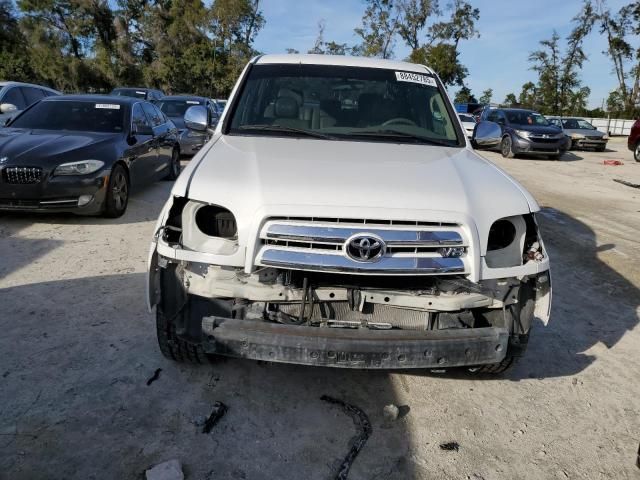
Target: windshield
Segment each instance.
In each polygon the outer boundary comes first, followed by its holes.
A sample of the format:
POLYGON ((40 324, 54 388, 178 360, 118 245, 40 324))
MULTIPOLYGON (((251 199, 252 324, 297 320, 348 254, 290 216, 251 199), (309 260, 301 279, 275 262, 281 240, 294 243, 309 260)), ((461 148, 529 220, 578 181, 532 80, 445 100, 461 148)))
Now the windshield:
POLYGON ((550 126, 551 124, 544 116, 536 112, 528 111, 506 111, 506 117, 510 124, 523 125, 550 126))
POLYGON ((113 133, 119 133, 124 131, 124 106, 108 103, 109 98, 105 97, 105 101, 100 103, 85 101, 41 101, 16 118, 10 125, 13 128, 79 131, 113 133))
POLYGON ((131 89, 116 89, 111 92, 111 95, 122 96, 146 99, 147 97, 147 92, 143 90, 131 89))
POLYGON ((229 134, 269 135, 326 138, 335 140, 354 139, 387 142, 420 142, 456 146, 461 145, 443 97, 432 76, 384 69, 340 66, 286 64, 282 65, 255 65, 251 71, 231 117, 229 134))
POLYGON ((165 114, 170 117, 183 117, 187 109, 195 105, 202 105, 203 102, 196 100, 190 100, 184 99, 179 100, 160 100, 155 103, 160 109, 165 114))
POLYGON ((562 121, 564 129, 579 129, 594 130, 596 129, 593 125, 586 121, 581 119, 566 119, 562 121))

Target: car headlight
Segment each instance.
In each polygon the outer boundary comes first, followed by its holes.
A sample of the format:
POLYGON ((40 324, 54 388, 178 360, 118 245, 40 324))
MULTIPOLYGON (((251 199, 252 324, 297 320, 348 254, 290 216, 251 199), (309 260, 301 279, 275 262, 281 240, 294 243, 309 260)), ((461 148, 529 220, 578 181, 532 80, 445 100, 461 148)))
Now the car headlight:
POLYGON ((200 132, 192 130, 187 130, 186 137, 193 138, 203 137, 204 136, 203 132, 200 132))
POLYGON ((83 160, 85 161, 80 161, 65 163, 58 166, 54 171, 54 175, 85 175, 90 174, 95 172, 104 166, 104 162, 97 160, 83 160))
POLYGON ((571 138, 574 139, 584 139, 585 137, 585 136, 580 134, 574 133, 572 135, 571 133, 571 138))
POLYGON ((521 130, 515 130, 516 134, 521 137, 525 138, 529 138, 530 133, 529 131, 521 130))
POLYGON ((602 136, 602 140, 608 140, 609 138, 610 137, 606 134, 602 136))

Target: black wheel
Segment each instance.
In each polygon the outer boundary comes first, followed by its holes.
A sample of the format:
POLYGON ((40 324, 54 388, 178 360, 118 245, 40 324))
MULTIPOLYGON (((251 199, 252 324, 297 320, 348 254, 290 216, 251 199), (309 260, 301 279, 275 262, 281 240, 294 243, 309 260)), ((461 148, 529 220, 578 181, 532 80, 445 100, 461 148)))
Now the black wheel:
POLYGON ((199 344, 191 344, 178 337, 176 330, 175 319, 168 318, 163 312, 159 305, 156 309, 156 318, 157 338, 160 350, 165 357, 173 361, 200 364, 208 363, 209 359, 199 344))
POLYGON ((109 179, 106 195, 103 213, 104 217, 115 218, 122 216, 126 210, 128 203, 130 186, 128 173, 122 165, 116 164, 112 170, 109 179))
POLYGON ((158 345, 163 355, 173 361, 197 364, 207 363, 209 358, 198 341, 188 342, 183 338, 186 333, 188 321, 191 315, 191 308, 198 308, 185 293, 177 280, 175 264, 159 270, 161 298, 156 308, 156 328, 158 345), (182 336, 177 334, 183 332, 182 336))
POLYGON ((500 145, 500 149, 501 153, 504 158, 514 158, 514 154, 512 146, 512 141, 511 136, 507 135, 505 136, 504 136, 500 145))
POLYGON ((634 157, 635 161, 640 162, 640 142, 638 142, 635 147, 634 152, 634 157))
POLYGON ((489 317, 491 322, 496 326, 506 326, 511 323, 510 329, 511 333, 505 357, 499 363, 482 365, 470 369, 471 372, 477 374, 501 374, 513 367, 524 353, 529 339, 529 333, 534 313, 536 293, 535 292, 534 281, 530 281, 521 285, 518 296, 518 303, 509 306, 507 318, 505 318, 501 310, 494 310, 489 317))
POLYGON ((181 170, 180 157, 180 153, 178 148, 174 147, 171 157, 168 173, 164 180, 168 180, 172 181, 177 179, 179 175, 181 170))

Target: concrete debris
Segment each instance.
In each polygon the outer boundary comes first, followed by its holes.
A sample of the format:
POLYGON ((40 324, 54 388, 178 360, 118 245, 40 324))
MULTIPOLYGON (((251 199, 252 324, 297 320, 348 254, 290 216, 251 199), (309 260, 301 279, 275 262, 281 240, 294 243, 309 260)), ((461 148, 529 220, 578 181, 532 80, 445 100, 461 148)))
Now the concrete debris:
POLYGON ((163 369, 159 368, 157 369, 156 369, 153 375, 153 376, 148 379, 146 384, 148 386, 159 378, 160 373, 162 370, 163 369))
POLYGON ((440 449, 447 451, 454 451, 458 452, 460 447, 460 445, 456 442, 455 441, 451 442, 443 443, 439 445, 440 449))
POLYGON ((400 411, 398 407, 398 406, 391 404, 390 405, 386 405, 383 409, 383 417, 388 421, 394 421, 398 418, 400 411))
POLYGON ((182 471, 182 467, 180 461, 176 459, 173 459, 159 464, 145 471, 146 480, 184 480, 184 475, 182 471))
POLYGON ((352 417, 354 423, 359 431, 359 433, 353 440, 349 451, 341 464, 335 477, 335 480, 346 480, 348 476, 350 468, 352 464, 362 448, 363 448, 372 432, 372 427, 368 417, 364 411, 357 407, 346 403, 342 400, 336 399, 326 395, 322 395, 321 400, 341 407, 346 414, 352 417))
POLYGON ((226 412, 228 409, 226 405, 220 401, 216 401, 213 408, 212 412, 205 422, 201 433, 210 433, 213 428, 226 412))

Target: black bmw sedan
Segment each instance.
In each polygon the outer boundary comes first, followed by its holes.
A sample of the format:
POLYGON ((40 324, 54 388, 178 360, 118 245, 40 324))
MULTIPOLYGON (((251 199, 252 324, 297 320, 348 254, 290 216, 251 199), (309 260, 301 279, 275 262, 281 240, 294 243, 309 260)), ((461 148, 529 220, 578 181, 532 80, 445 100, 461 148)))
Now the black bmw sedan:
POLYGON ((162 178, 173 180, 180 174, 180 155, 176 127, 154 104, 136 98, 90 95, 71 95, 46 98, 28 108, 0 131, 0 210, 46 211, 69 212, 88 215, 121 216, 126 210, 131 190, 162 178))

